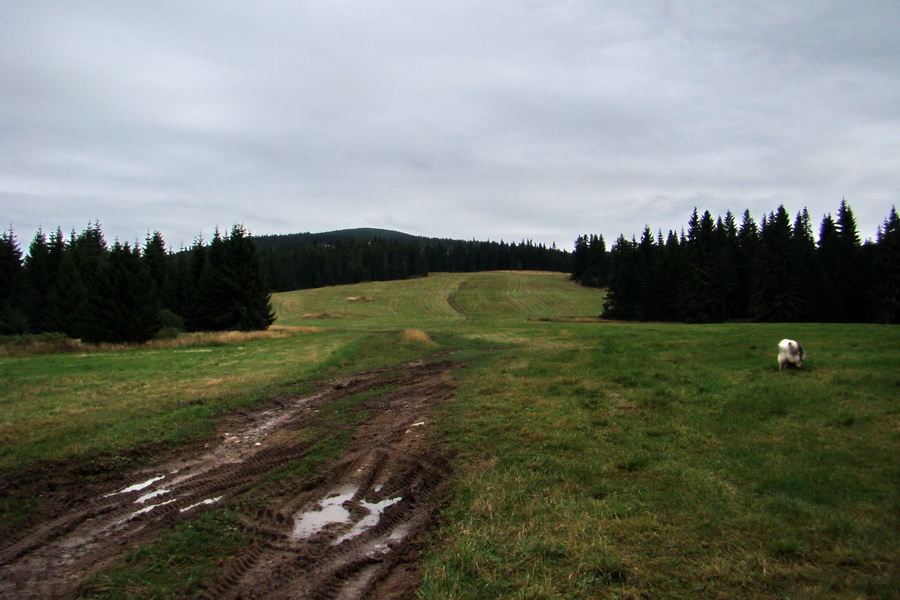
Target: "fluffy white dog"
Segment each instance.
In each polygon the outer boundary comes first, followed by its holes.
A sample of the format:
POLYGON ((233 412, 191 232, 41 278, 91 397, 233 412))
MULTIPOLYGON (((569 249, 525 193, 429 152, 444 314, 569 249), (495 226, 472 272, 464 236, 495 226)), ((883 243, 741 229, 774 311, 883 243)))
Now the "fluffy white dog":
POLYGON ((801 344, 795 340, 783 339, 778 343, 778 360, 779 370, 783 369, 786 365, 793 365, 798 368, 802 367, 802 361, 804 357, 804 350, 801 344))

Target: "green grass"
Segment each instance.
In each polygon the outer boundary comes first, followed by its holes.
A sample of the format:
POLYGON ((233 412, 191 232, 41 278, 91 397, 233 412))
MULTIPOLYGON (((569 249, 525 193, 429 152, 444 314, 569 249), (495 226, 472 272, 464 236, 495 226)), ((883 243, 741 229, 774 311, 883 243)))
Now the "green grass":
POLYGON ((476 475, 457 479, 457 493, 427 564, 423 598, 802 598, 893 597, 898 592, 896 574, 898 450, 896 397, 900 386, 900 338, 896 328, 862 325, 686 325, 597 323, 556 325, 466 374, 466 383, 443 421, 465 471, 476 475), (806 344, 810 354, 806 370, 777 372, 774 345, 788 331, 806 344))
POLYGON ((237 515, 226 508, 202 513, 198 518, 180 523, 146 545, 128 553, 123 560, 106 571, 91 577, 83 588, 81 596, 101 600, 148 598, 163 600, 195 597, 202 591, 200 583, 217 572, 220 562, 246 547, 237 515))
MULTIPOLYGON (((578 322, 601 312, 602 292, 576 286, 561 275, 509 273, 441 274, 403 282, 382 282, 278 294, 273 298, 281 326, 314 326, 319 330, 287 338, 187 351, 119 352, 87 356, 55 355, 0 358, 0 381, 8 392, 0 402, 1 466, 10 470, 44 458, 87 457, 127 451, 153 439, 175 443, 207 432, 216 416, 236 406, 249 406, 277 390, 309 388, 322 379, 453 348, 469 368, 458 371, 457 399, 442 408, 442 440, 456 451, 456 488, 426 559, 421 598, 892 598, 900 595, 896 572, 898 527, 898 424, 896 398, 900 397, 900 329, 892 325, 738 324, 699 325, 578 322), (783 336, 801 340, 809 353, 803 370, 777 371, 775 345, 783 336), (402 333, 410 328, 423 331, 437 347, 402 333)), ((310 431, 310 462, 285 467, 306 473, 340 452, 342 441, 310 431)), ((355 419, 348 405, 339 418, 355 419)))

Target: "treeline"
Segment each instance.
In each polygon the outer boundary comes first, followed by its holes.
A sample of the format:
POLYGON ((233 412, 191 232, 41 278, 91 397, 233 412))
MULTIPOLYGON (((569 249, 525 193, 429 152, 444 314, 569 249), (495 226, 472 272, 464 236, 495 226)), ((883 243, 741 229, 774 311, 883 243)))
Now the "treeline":
POLYGON ((285 243, 281 236, 269 236, 258 239, 265 272, 271 290, 276 292, 364 282, 393 280, 424 276, 431 272, 469 272, 508 269, 571 272, 571 256, 568 252, 527 241, 519 243, 440 240, 407 236, 401 239, 380 236, 367 239, 318 234, 290 236, 290 244, 285 243))
POLYGON ((576 242, 573 277, 586 285, 609 287, 603 316, 614 319, 701 322, 748 320, 767 322, 900 322, 900 220, 894 207, 878 230, 875 241, 861 242, 852 210, 843 199, 836 214, 823 217, 816 241, 806 208, 792 220, 782 205, 757 224, 746 210, 739 225, 731 212, 715 220, 709 212, 691 214, 686 232, 654 235, 648 226, 638 241, 620 236, 607 253, 602 236, 581 236, 576 242))
POLYGON ((94 223, 79 234, 72 233, 67 239, 59 229, 50 235, 38 230, 24 258, 13 231, 6 231, 0 237, 0 333, 11 334, 58 332, 88 342, 143 342, 156 335, 166 335, 178 330, 201 331, 266 329, 274 320, 269 294, 255 241, 242 226, 236 225, 225 236, 217 232, 208 244, 198 239, 190 249, 177 253, 169 252, 159 231, 148 236, 143 247, 117 241, 111 246, 106 241, 99 225, 94 223))

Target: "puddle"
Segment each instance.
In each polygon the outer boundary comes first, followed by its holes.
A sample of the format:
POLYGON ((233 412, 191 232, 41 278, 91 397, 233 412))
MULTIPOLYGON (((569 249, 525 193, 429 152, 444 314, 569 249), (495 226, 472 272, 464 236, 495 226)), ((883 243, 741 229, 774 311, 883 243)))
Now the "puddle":
POLYGON ((135 503, 143 504, 148 500, 158 496, 166 494, 171 491, 167 489, 161 489, 146 494, 142 496, 135 500, 135 503))
POLYGON ((377 525, 385 509, 400 501, 402 498, 398 497, 396 498, 388 499, 375 503, 371 503, 364 501, 360 502, 360 506, 370 513, 357 522, 350 530, 335 541, 332 545, 337 545, 349 539, 356 537, 368 529, 377 525))
POLYGON ((350 512, 341 505, 352 499, 359 489, 356 485, 333 490, 324 500, 319 503, 319 508, 302 514, 299 519, 295 519, 295 523, 292 535, 294 539, 306 538, 316 534, 327 526, 334 523, 350 523, 350 512))
MULTIPOLYGON (((372 503, 364 500, 354 504, 368 513, 354 524, 351 512, 344 505, 350 502, 359 491, 359 486, 346 486, 333 489, 325 499, 318 503, 315 509, 303 513, 296 517, 292 534, 293 539, 301 539, 313 536, 332 524, 353 525, 349 530, 332 542, 332 545, 338 545, 347 540, 352 539, 378 524, 384 511, 401 500, 400 496, 372 503)), ((377 491, 382 487, 378 486, 377 491)))
POLYGON ((218 502, 223 498, 220 495, 219 497, 207 499, 196 503, 184 508, 180 509, 180 512, 186 512, 201 505, 208 505, 213 504, 218 502))
POLYGON ((135 484, 117 492, 113 492, 104 496, 105 497, 109 497, 114 495, 128 493, 134 491, 139 491, 143 489, 164 478, 165 478, 165 475, 161 475, 152 478, 141 483, 135 484))
POLYGON ((149 512, 158 507, 163 506, 172 502, 176 501, 176 499, 172 499, 165 502, 158 504, 148 506, 144 508, 138 510, 130 514, 125 520, 129 520, 141 514, 149 512))

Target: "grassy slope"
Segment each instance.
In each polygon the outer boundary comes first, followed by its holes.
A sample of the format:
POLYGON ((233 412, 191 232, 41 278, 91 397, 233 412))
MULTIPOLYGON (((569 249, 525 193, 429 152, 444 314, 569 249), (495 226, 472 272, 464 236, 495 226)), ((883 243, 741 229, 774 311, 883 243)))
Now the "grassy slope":
POLYGON ((8 392, 0 403, 1 464, 12 465, 44 456, 85 455, 163 438, 176 420, 188 436, 209 426, 209 415, 303 381, 434 351, 430 347, 402 342, 401 329, 420 328, 445 347, 456 347, 472 367, 462 371, 459 398, 445 410, 446 442, 458 451, 458 488, 426 566, 424 598, 804 598, 888 597, 899 592, 891 577, 898 526, 896 397, 900 388, 900 329, 867 325, 708 325, 577 323, 533 320, 597 315, 603 298, 598 291, 577 287, 560 275, 494 273, 490 274, 438 274, 422 279, 276 294, 275 303, 280 325, 315 325, 321 332, 236 346, 210 347, 208 352, 125 352, 99 356, 40 356, 0 359, 0 378, 8 392), (802 340, 810 355, 804 371, 778 373, 774 345, 785 335, 802 340), (87 436, 97 418, 115 435, 87 436), (62 439, 58 446, 40 437, 62 439))

